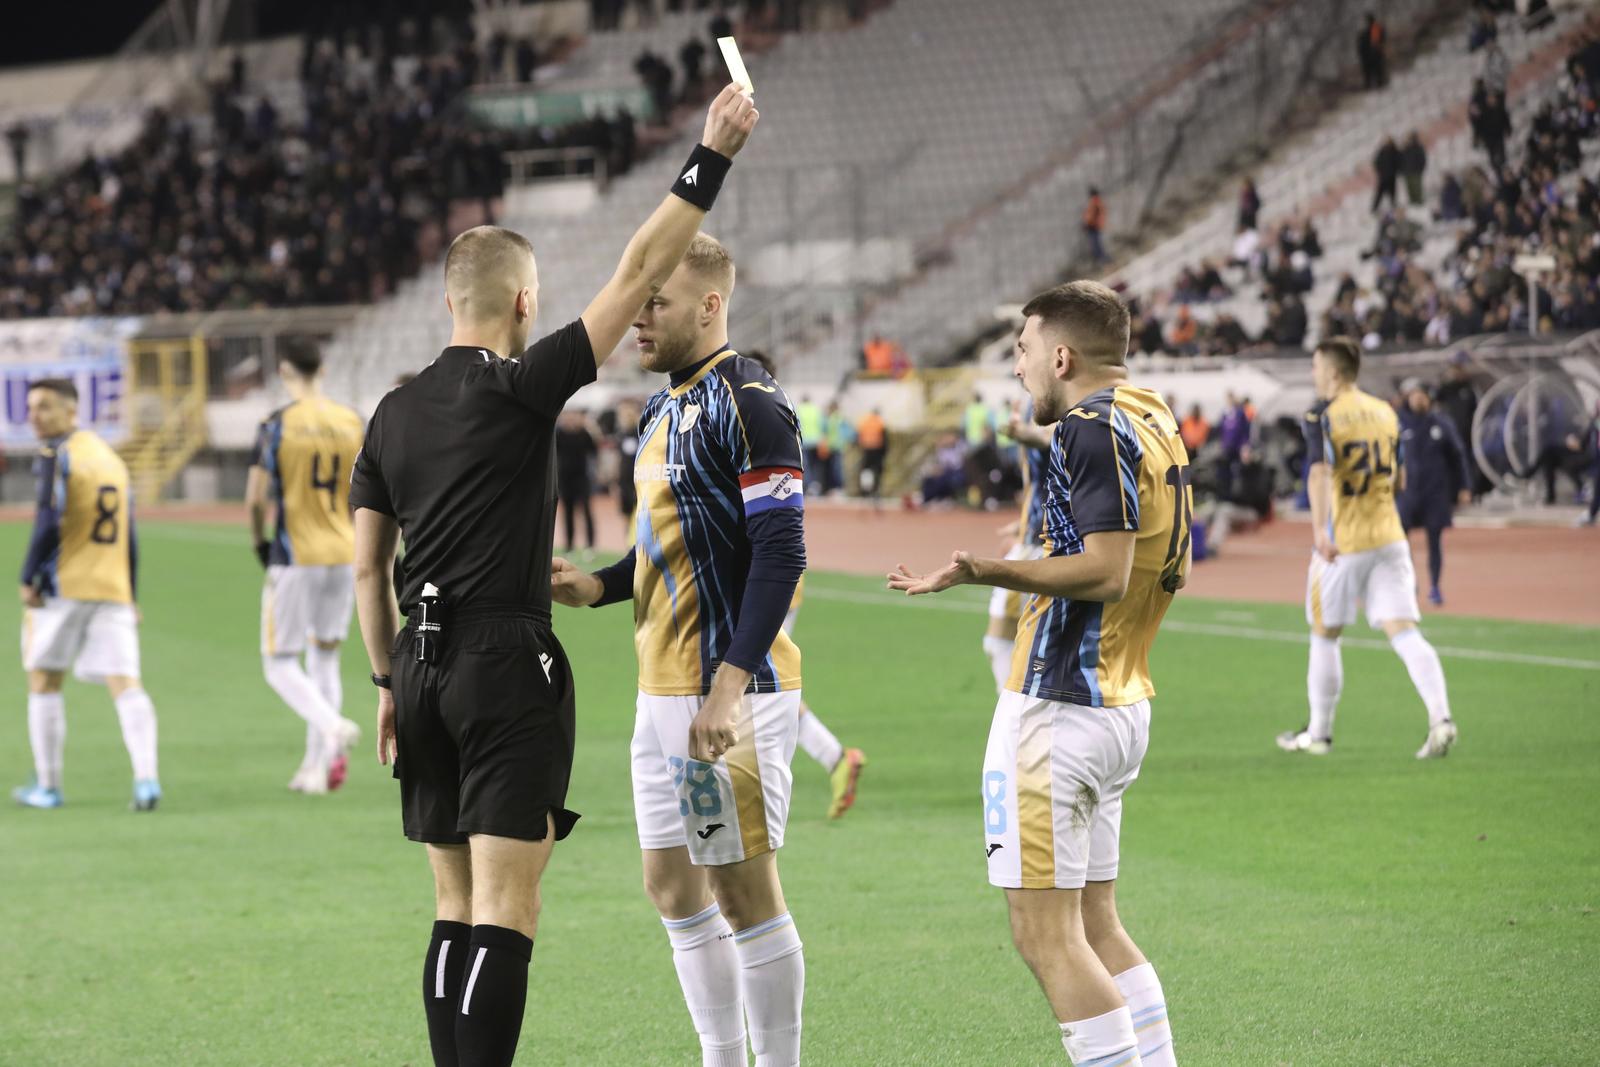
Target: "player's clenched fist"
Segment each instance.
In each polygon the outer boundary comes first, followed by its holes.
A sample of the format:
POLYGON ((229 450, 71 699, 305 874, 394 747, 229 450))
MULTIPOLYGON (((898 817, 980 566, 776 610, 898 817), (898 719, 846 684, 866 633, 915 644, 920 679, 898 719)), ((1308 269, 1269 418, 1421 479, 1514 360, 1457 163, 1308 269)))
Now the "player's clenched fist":
POLYGON ((723 89, 712 103, 708 113, 702 141, 705 146, 730 159, 740 151, 748 139, 759 118, 751 96, 747 94, 736 83, 731 83, 723 89))
POLYGON ((564 558, 556 557, 552 559, 551 588, 552 599, 566 606, 577 607, 591 606, 599 600, 604 591, 603 585, 597 577, 575 566, 564 558))

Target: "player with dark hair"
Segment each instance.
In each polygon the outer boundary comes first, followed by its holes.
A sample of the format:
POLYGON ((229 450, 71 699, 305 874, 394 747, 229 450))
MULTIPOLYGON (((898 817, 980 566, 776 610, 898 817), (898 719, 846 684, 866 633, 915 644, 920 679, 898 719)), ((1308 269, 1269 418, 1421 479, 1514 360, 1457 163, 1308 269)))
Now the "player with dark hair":
POLYGON ((635 545, 621 561, 592 575, 555 560, 553 595, 563 604, 595 607, 632 600, 639 678, 632 765, 634 802, 647 891, 666 928, 686 1003, 700 1037, 704 1067, 746 1065, 746 1022, 759 1067, 799 1064, 805 970, 801 943, 780 884, 776 859, 784 840, 792 783, 791 767, 802 703, 799 651, 781 627, 805 565, 802 452, 797 416, 784 391, 760 368, 728 345, 728 302, 734 287, 734 265, 724 246, 703 233, 695 238, 682 263, 635 320, 642 369, 668 375, 668 385, 648 400, 641 419, 641 447, 635 469, 639 495, 635 545))
MULTIPOLYGON (((846 748, 807 703, 801 700, 798 746, 829 773, 831 794, 828 816, 831 820, 840 818, 854 805, 862 772, 868 761, 860 748, 846 748)), ((783 632, 792 638, 800 609, 804 601, 805 579, 803 573, 796 585, 795 593, 783 623, 783 632)), ((756 362, 771 379, 776 380, 775 365, 769 356, 759 350, 747 354, 746 358, 756 362)))
POLYGON ((426 845, 435 885, 436 916, 424 966, 423 999, 435 1064, 480 1067, 511 1065, 519 1039, 540 904, 540 882, 555 841, 567 837, 579 815, 566 807, 574 751, 575 713, 572 672, 550 625, 555 423, 568 398, 589 382, 683 257, 758 117, 750 98, 731 84, 711 103, 703 136, 667 196, 626 245, 614 274, 577 319, 527 346, 537 312, 538 268, 528 240, 502 227, 477 226, 454 239, 445 260, 445 303, 452 316, 451 343, 413 381, 388 393, 377 405, 353 473, 357 600, 362 632, 378 691, 379 761, 396 763, 406 835, 426 845), (403 533, 407 552, 398 606, 392 582, 396 546, 403 533))
POLYGON ((990 882, 1006 890, 1014 943, 1046 993, 1072 1064, 1170 1066, 1175 1063, 1164 997, 1156 972, 1121 925, 1115 903, 1123 793, 1138 775, 1149 740, 1151 683, 1148 656, 1163 617, 1189 570, 1191 500, 1188 460, 1176 419, 1158 393, 1130 385, 1126 374, 1129 314, 1115 292, 1093 281, 1077 281, 1043 292, 1024 305, 1015 371, 1033 402, 1033 420, 1040 426, 1056 424, 1046 468, 1043 524, 1047 554, 1040 560, 983 559, 958 550, 943 569, 920 577, 901 565, 888 578, 890 587, 916 596, 964 584, 990 585, 1030 594, 1018 629, 1011 671, 994 713, 981 786, 990 882))
POLYGON ((359 737, 359 728, 342 714, 341 645, 349 629, 353 608, 353 532, 348 501, 351 467, 361 446, 363 425, 358 413, 323 396, 321 350, 314 340, 298 337, 280 343, 278 371, 291 402, 268 417, 259 427, 246 487, 250 529, 258 560, 266 572, 261 601, 261 651, 264 675, 271 688, 306 724, 306 752, 288 788, 306 794, 323 794, 342 785, 347 772, 347 750, 359 737), (268 508, 276 513, 274 534, 267 536, 268 508))
POLYGON ((1314 548, 1308 575, 1306 616, 1312 632, 1308 672, 1309 721, 1305 727, 1280 734, 1276 742, 1284 751, 1322 755, 1331 751, 1333 722, 1343 680, 1339 640, 1343 628, 1355 622, 1362 603, 1370 626, 1382 629, 1405 666, 1427 710, 1429 731, 1417 759, 1444 757, 1456 739, 1442 666, 1437 653, 1417 627, 1420 617, 1410 550, 1396 505, 1396 491, 1403 484, 1404 470, 1398 418, 1392 406, 1358 388, 1361 354, 1357 341, 1335 336, 1317 345, 1311 365, 1319 402, 1306 416, 1304 427, 1310 461, 1307 483, 1311 506, 1314 548))
POLYGON ((63 769, 66 726, 63 691, 66 670, 71 666, 80 680, 106 686, 114 702, 133 769, 133 810, 153 811, 162 796, 158 776, 156 711, 140 680, 139 617, 136 607, 137 549, 128 470, 120 456, 95 433, 77 427, 78 391, 70 379, 52 378, 32 382, 27 393, 27 417, 42 446, 35 467, 37 486, 35 523, 20 577, 20 598, 23 604, 22 661, 28 676, 28 725, 35 767, 34 783, 14 791, 13 798, 23 806, 44 810, 63 805, 63 769))

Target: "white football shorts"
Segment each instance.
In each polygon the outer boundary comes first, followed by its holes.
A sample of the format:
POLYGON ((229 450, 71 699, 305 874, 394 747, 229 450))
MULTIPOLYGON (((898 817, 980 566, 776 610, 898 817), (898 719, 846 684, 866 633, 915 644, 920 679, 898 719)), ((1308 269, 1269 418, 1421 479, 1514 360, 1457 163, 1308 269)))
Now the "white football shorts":
POLYGON ((981 784, 989 881, 1000 888, 1082 888, 1086 881, 1111 881, 1117 877, 1123 794, 1137 776, 1148 746, 1150 711, 1148 699, 1120 707, 1091 707, 1036 698, 1007 690, 999 697, 988 741, 981 784))
POLYGON ((268 568, 262 596, 261 644, 263 655, 297 655, 305 651, 308 636, 322 642, 343 641, 348 634, 354 607, 353 567, 349 565, 316 566, 274 565, 268 568))
POLYGON ((25 609, 22 630, 22 659, 25 670, 64 671, 72 667, 79 680, 99 685, 110 677, 139 678, 140 672, 137 613, 132 604, 48 597, 43 607, 25 609))
POLYGON ((1366 551, 1339 555, 1330 563, 1319 554, 1313 553, 1308 573, 1306 616, 1309 625, 1331 628, 1353 625, 1357 621, 1358 607, 1364 603, 1369 625, 1378 629, 1385 621, 1400 620, 1420 621, 1415 575, 1408 542, 1401 540, 1366 551))
POLYGON ((639 693, 631 749, 633 798, 641 849, 657 849, 687 846, 692 863, 711 866, 729 865, 782 847, 792 790, 791 762, 797 742, 801 697, 799 689, 776 693, 746 695, 738 728, 739 742, 713 765, 689 758, 689 728, 704 699, 700 696, 664 696, 639 693))

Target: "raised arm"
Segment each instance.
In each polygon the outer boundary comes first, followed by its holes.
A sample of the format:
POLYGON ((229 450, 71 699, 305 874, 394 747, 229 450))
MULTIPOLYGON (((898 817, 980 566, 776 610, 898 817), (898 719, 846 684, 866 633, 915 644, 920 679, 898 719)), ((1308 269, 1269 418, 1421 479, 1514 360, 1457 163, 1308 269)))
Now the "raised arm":
POLYGON ((733 158, 745 144, 759 117, 751 98, 731 83, 714 100, 708 112, 702 141, 691 154, 672 190, 630 240, 611 279, 580 316, 598 365, 603 364, 624 337, 647 299, 657 292, 679 263, 712 205, 733 158))

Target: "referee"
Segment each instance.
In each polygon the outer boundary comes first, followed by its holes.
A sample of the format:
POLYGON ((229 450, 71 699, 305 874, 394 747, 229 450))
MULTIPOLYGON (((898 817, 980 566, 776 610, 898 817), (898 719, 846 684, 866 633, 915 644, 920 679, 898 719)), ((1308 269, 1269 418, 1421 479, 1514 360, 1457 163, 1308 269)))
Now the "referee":
POLYGON ((539 881, 555 841, 568 835, 579 815, 565 807, 574 743, 574 691, 567 660, 550 627, 550 575, 555 505, 554 424, 567 398, 587 384, 682 258, 758 117, 750 98, 730 84, 711 105, 702 137, 669 195, 631 239, 613 276, 579 318, 523 350, 537 311, 538 276, 532 249, 522 236, 490 225, 467 230, 451 244, 445 264, 446 302, 454 321, 450 345, 411 382, 388 393, 373 415, 352 474, 358 611, 378 693, 377 726, 379 762, 395 761, 407 838, 426 844, 436 886, 436 917, 424 971, 423 994, 434 1064, 482 1067, 511 1064, 520 1032, 539 903, 539 881), (396 602, 390 576, 400 535, 407 544, 405 579, 396 602))

